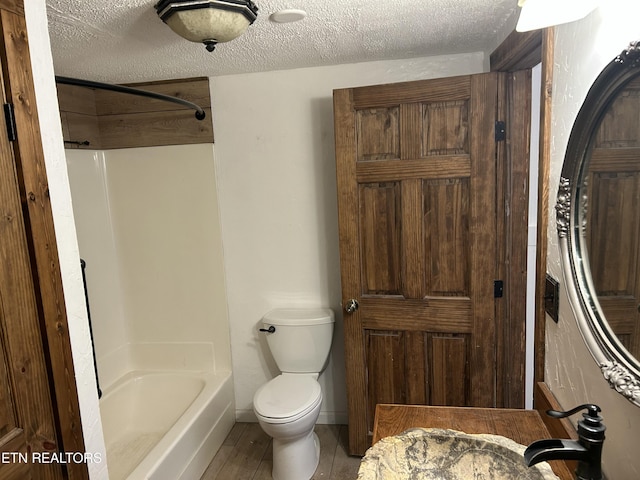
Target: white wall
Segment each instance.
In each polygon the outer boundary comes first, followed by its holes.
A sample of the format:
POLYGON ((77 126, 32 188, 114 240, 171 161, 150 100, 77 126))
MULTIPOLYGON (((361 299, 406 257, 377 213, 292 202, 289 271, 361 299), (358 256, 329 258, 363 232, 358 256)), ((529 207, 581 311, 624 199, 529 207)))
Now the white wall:
POLYGON ((228 294, 237 417, 242 420, 253 420, 252 401, 255 390, 278 372, 264 339, 257 331, 262 316, 270 309, 283 306, 329 306, 335 310, 337 320, 330 362, 320 380, 325 398, 319 422, 346 423, 346 391, 345 387, 338 241, 332 94, 333 89, 482 72, 484 57, 479 53, 397 61, 378 62, 217 77, 210 78, 214 117, 216 160, 228 294))
POLYGON ((166 358, 176 353, 176 367, 185 363, 190 350, 203 347, 213 352, 216 369, 231 370, 229 334, 213 152, 212 144, 189 145, 111 150, 105 152, 68 150, 67 159, 80 253, 87 263, 87 279, 93 328, 101 385, 106 386, 127 371, 136 368, 136 358, 142 355, 155 355, 154 350, 166 358), (187 344, 187 350, 181 352, 177 344, 187 344))
MULTIPOLYGON (((611 0, 583 20, 557 27, 555 48, 552 117, 552 165, 549 189, 551 193, 548 230, 549 249, 547 263, 548 272, 564 284, 556 232, 554 206, 564 154, 573 122, 590 86, 602 69, 633 40, 640 39, 639 13, 637 0, 611 0)), ((600 405, 607 430, 603 458, 603 466, 608 479, 627 479, 640 478, 640 458, 637 453, 640 440, 640 409, 610 388, 585 346, 577 327, 574 315, 569 305, 565 290, 561 288, 559 324, 547 320, 547 335, 546 380, 563 407, 567 409, 582 403, 591 402, 600 405)))
MULTIPOLYGON (((47 173, 65 301, 68 322, 85 447, 86 451, 106 459, 106 455, 98 404, 91 346, 76 236, 71 203, 53 69, 45 6, 45 0, 28 0, 24 5, 28 32, 37 106, 47 173)), ((87 464, 91 480, 108 480, 106 461, 87 464)))

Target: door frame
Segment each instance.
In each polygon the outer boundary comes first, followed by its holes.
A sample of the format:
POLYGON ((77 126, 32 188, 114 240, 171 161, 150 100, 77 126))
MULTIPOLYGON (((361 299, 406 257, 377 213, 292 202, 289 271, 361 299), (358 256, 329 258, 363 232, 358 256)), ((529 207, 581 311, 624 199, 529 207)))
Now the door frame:
POLYGON ((498 236, 501 240, 497 248, 498 278, 503 280, 503 296, 496 306, 496 322, 500 332, 497 338, 503 343, 497 347, 503 352, 505 361, 498 366, 497 377, 499 381, 496 407, 507 408, 525 408, 526 401, 526 320, 528 225, 528 215, 530 188, 529 181, 531 114, 531 68, 505 73, 504 78, 506 85, 500 116, 505 122, 506 142, 501 142, 498 154, 498 165, 497 180, 499 189, 497 198, 499 230, 498 236))
MULTIPOLYGON (((19 186, 33 280, 33 293, 36 299, 41 334, 48 371, 48 379, 58 439, 57 452, 84 452, 85 450, 64 295, 40 129, 36 107, 36 100, 23 0, 0 0, 0 33, 2 40, 0 47, 0 58, 4 72, 4 89, 7 102, 13 104, 15 123, 15 138, 12 142, 14 153, 16 174, 19 186)), ((69 480, 88 479, 87 464, 71 462, 64 466, 69 480)))
POLYGON ((546 317, 544 297, 547 267, 546 263, 548 247, 547 234, 547 227, 549 216, 549 193, 548 188, 551 157, 550 141, 551 137, 551 110, 554 42, 555 36, 553 26, 545 29, 528 32, 512 32, 492 53, 490 57, 491 71, 511 71, 533 67, 538 64, 542 63, 541 82, 540 118, 538 189, 536 268, 535 314, 534 353, 534 383, 543 382, 545 366, 545 327, 546 317))

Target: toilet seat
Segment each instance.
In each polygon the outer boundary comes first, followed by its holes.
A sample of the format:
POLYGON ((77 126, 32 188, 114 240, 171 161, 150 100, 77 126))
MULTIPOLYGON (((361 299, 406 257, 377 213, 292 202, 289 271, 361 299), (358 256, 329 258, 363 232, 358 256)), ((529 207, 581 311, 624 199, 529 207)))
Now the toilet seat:
POLYGON ((306 375, 282 374, 263 385, 256 393, 254 397, 254 412, 269 423, 286 423, 296 421, 314 409, 322 400, 321 387, 314 377, 306 375))

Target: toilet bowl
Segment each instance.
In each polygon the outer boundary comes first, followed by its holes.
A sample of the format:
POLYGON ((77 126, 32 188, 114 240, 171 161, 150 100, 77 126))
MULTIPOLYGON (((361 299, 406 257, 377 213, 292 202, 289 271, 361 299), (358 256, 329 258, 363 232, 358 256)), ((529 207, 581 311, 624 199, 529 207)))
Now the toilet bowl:
POLYGON ((318 437, 313 430, 319 415, 322 402, 322 391, 315 377, 302 374, 284 374, 278 376, 261 387, 256 393, 254 399, 254 411, 262 428, 273 440, 273 463, 272 476, 274 480, 307 480, 312 477, 318 465, 320 448, 318 437))
POLYGON ((320 446, 318 438, 313 430, 319 415, 323 397, 321 387, 317 380, 327 361, 332 341, 334 314, 330 309, 276 309, 264 315, 262 332, 266 334, 269 348, 282 373, 261 386, 254 395, 254 412, 262 428, 273 440, 273 460, 272 479, 277 480, 309 480, 313 475, 319 462, 320 446))

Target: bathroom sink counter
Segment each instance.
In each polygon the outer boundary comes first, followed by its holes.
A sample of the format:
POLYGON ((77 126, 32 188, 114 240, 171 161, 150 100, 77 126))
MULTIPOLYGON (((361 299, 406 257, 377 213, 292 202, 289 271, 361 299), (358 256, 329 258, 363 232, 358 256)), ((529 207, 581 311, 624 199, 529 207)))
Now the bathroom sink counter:
MULTIPOLYGON (((472 434, 488 434, 501 435, 525 446, 537 440, 552 437, 540 416, 537 410, 504 409, 463 407, 438 407, 428 406, 379 404, 376 408, 373 437, 373 444, 385 437, 398 434, 412 427, 440 428, 457 430, 472 434)), ((563 480, 572 480, 576 478, 563 461, 553 461, 549 463, 557 476, 563 480)))

